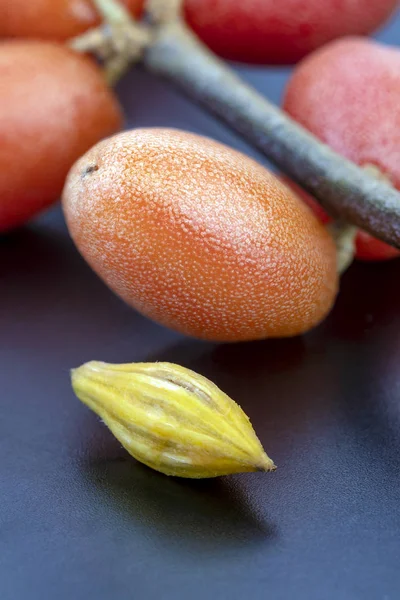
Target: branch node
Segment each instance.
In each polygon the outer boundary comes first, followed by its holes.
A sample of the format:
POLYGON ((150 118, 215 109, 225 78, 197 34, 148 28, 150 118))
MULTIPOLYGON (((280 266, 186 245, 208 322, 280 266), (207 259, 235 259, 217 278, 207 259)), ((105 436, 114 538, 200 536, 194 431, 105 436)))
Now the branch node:
POLYGON ((95 5, 104 21, 102 26, 89 31, 78 37, 70 40, 69 44, 72 49, 81 52, 90 52, 95 54, 104 62, 106 79, 110 85, 115 85, 128 69, 133 64, 140 60, 146 47, 151 43, 152 37, 150 28, 144 24, 136 22, 125 7, 116 0, 93 0, 95 5))

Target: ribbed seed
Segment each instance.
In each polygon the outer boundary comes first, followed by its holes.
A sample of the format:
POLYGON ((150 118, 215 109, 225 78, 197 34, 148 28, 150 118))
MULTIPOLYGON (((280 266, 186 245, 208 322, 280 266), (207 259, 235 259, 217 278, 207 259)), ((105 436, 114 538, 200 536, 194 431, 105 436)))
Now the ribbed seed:
POLYGON ((169 363, 138 363, 115 365, 92 361, 72 371, 72 385, 77 396, 100 416, 130 454, 150 467, 169 475, 194 478, 210 477, 248 471, 270 471, 276 468, 265 453, 247 417, 240 407, 209 380, 183 367, 169 363))

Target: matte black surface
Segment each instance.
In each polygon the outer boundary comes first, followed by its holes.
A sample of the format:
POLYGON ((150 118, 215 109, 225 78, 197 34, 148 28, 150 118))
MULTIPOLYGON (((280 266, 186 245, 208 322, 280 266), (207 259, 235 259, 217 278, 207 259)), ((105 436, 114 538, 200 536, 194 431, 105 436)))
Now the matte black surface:
MULTIPOLYGON (((400 260, 382 266, 355 264, 344 277, 341 295, 330 318, 312 334, 298 339, 235 345, 212 345, 183 338, 142 318, 112 295, 82 261, 69 239, 58 207, 27 229, 0 240, 0 390, 0 600, 70 600, 181 599, 366 600, 399 600, 400 588, 400 260), (253 474, 199 482, 169 479, 133 461, 98 419, 75 399, 69 385, 69 368, 91 359, 120 362, 155 360, 177 361, 210 377, 241 404, 251 418, 264 446, 280 467, 274 475, 253 474)), ((169 125, 197 131, 247 151, 249 147, 198 108, 165 85, 139 72, 128 77, 120 86, 130 125, 169 125)), ((279 98, 287 72, 242 69, 243 74, 275 101, 279 98)), ((400 36, 399 18, 380 38, 396 43, 400 36)))

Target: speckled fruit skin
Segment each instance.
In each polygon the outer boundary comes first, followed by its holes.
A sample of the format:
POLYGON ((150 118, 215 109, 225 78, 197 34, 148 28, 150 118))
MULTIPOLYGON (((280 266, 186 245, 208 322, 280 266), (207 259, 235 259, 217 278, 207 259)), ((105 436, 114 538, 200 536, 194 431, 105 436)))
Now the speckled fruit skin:
POLYGON ((73 163, 89 148, 100 139, 117 131, 121 127, 122 117, 118 102, 106 85, 101 71, 92 61, 52 42, 18 41, 0 42, 0 232, 20 225, 59 198, 68 172, 73 163))
POLYGON ((70 233, 83 256, 112 290, 143 314, 169 327, 194 337, 225 341, 235 341, 294 335, 307 331, 321 321, 330 310, 337 292, 336 255, 333 241, 311 211, 293 196, 272 174, 249 158, 219 143, 196 135, 170 129, 140 129, 120 134, 98 144, 76 163, 68 177, 63 196, 63 205, 70 233))
MULTIPOLYGON (((287 86, 283 105, 285 110, 297 121, 338 152, 359 165, 375 165, 388 177, 396 188, 400 190, 400 162, 399 158, 400 136, 400 51, 363 38, 347 38, 330 44, 306 58, 295 70, 287 86)), ((357 236, 357 257, 367 260, 380 260, 399 256, 399 251, 365 234, 357 236)), ((314 200, 309 198, 307 202, 310 206, 314 200)))
POLYGON ((336 38, 348 35, 364 35, 372 32, 387 20, 398 4, 398 0, 185 0, 185 9, 187 21, 203 41, 218 54, 232 60, 257 64, 293 64, 320 46, 336 38))
MULTIPOLYGON (((80 34, 86 30, 99 24, 100 20, 91 0, 0 0, 0 37, 20 37, 61 41, 80 34)), ((141 13, 143 5, 143 0, 122 0, 135 17, 141 13)))

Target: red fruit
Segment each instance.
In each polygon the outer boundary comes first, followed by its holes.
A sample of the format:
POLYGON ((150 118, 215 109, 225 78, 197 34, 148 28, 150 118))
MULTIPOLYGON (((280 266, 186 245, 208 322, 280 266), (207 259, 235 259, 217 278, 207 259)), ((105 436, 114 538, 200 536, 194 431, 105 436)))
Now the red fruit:
POLYGON ((77 158, 100 139, 118 130, 121 124, 122 118, 117 100, 106 84, 100 70, 91 60, 53 43, 29 41, 0 42, 0 232, 18 226, 59 198, 68 170, 77 158))
MULTIPOLYGON (((283 107, 292 117, 335 150, 359 165, 375 165, 389 179, 396 188, 400 190, 400 162, 399 158, 400 138, 400 51, 363 38, 348 38, 330 44, 305 59, 296 69, 287 87, 283 107)), ((379 260, 399 256, 399 251, 363 233, 357 240, 357 254, 359 258, 379 260)))
POLYGON ((185 9, 187 21, 203 41, 215 52, 228 59, 250 63, 269 64, 293 64, 320 46, 336 38, 348 35, 368 35, 386 21, 398 4, 398 0, 185 0, 185 9))
POLYGON ((361 260, 372 261, 382 261, 399 257, 400 255, 400 251, 373 237, 369 234, 359 230, 356 240, 356 257, 361 260))
POLYGON ((128 303, 152 319, 186 334, 206 339, 234 341, 295 335, 306 331, 323 319, 333 304, 337 289, 336 254, 334 243, 324 228, 306 207, 268 171, 246 156, 207 138, 173 130, 143 129, 117 135, 97 145, 75 164, 68 178, 63 196, 63 204, 70 232, 82 255, 109 286, 128 303))
MULTIPOLYGON (((91 0, 0 0, 0 37, 18 37, 55 40, 61 41, 80 34, 86 30, 99 24, 100 20, 96 10, 91 0)), ((122 0, 134 16, 138 16, 142 9, 144 0, 122 0)))

